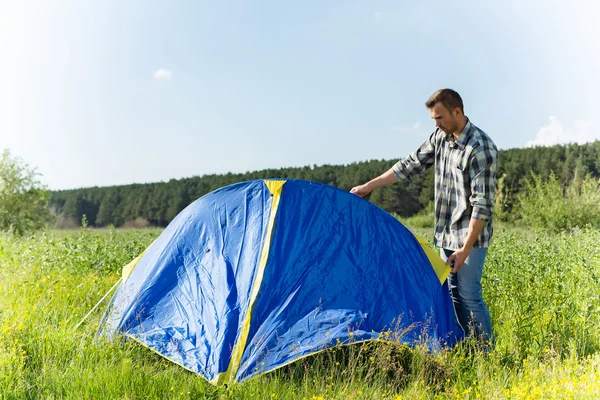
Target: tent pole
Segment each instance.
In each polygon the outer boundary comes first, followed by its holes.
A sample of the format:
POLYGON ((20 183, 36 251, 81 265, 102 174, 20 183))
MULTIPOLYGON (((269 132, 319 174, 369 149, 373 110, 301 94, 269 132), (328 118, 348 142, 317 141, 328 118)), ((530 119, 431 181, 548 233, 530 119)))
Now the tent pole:
POLYGON ((118 284, 122 281, 122 276, 106 293, 100 300, 83 318, 74 328, 74 332, 91 314, 104 300, 108 295, 109 293, 113 291, 118 284))

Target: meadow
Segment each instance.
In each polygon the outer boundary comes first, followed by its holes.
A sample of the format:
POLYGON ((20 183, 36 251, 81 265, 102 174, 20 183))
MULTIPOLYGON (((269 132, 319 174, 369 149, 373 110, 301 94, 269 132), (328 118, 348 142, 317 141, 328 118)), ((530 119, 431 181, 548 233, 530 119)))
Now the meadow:
MULTIPOLYGON (((161 399, 170 398, 193 399, 465 399, 488 398, 535 399, 600 398, 600 232, 591 228, 556 233, 540 230, 517 230, 501 226, 497 229, 484 274, 484 294, 491 312, 497 341, 495 350, 485 356, 472 341, 466 341, 454 348, 430 355, 423 347, 409 348, 402 345, 381 343, 358 344, 320 353, 270 373, 227 388, 212 386, 199 377, 164 359, 136 343, 95 341, 94 335, 106 302, 76 329, 78 323, 119 278, 122 267, 144 250, 160 233, 160 229, 46 231, 24 237, 0 235, 0 399, 161 399)), ((413 228, 420 235, 431 241, 430 229, 413 228)))

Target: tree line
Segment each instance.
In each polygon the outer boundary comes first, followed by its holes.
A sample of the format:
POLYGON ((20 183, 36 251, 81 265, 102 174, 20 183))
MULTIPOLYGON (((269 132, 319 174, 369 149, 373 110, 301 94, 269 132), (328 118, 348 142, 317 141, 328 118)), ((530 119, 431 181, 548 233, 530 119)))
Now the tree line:
MULTIPOLYGON (((218 188, 242 181, 271 178, 301 179, 319 182, 346 190, 377 176, 391 167, 398 160, 371 160, 343 165, 316 165, 293 168, 271 169, 235 174, 213 174, 172 180, 165 182, 104 187, 95 187, 51 192, 50 209, 55 216, 59 227, 70 227, 79 226, 83 218, 91 226, 165 226, 186 206, 200 197, 218 188)), ((544 179, 555 176, 563 186, 578 176, 589 175, 600 178, 600 140, 592 143, 580 145, 576 144, 518 149, 500 150, 498 160, 498 199, 505 215, 509 214, 518 196, 527 186, 527 180, 534 174, 544 179)), ((419 213, 432 201, 434 192, 433 167, 426 172, 409 180, 374 191, 368 198, 374 204, 389 212, 405 217, 419 213)))

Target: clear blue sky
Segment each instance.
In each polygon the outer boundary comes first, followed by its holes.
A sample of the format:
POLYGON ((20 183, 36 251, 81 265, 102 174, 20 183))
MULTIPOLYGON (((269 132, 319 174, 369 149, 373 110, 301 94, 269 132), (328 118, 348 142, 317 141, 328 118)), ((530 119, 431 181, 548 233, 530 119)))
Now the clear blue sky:
POLYGON ((163 181, 198 175, 317 164, 342 164, 371 159, 396 159, 406 156, 428 137, 434 126, 423 103, 432 92, 443 87, 455 88, 463 97, 467 116, 490 135, 501 149, 577 141, 584 142, 600 138, 600 2, 596 1, 334 1, 258 1, 246 2, 73 0, 69 1, 0 1, 0 145, 38 169, 49 188, 58 189, 163 181))

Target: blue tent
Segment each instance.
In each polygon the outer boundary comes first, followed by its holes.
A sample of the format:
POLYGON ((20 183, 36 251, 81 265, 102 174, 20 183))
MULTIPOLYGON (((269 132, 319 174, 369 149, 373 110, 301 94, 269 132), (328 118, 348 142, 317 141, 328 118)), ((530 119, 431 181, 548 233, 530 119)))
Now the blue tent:
POLYGON ((446 282, 449 269, 434 252, 387 212, 348 192, 322 184, 298 180, 256 180, 228 186, 207 194, 184 209, 146 250, 123 270, 123 280, 104 315, 98 335, 123 335, 139 342, 172 361, 216 384, 245 380, 333 346, 368 340, 391 340, 411 344, 424 341, 433 348, 454 344, 464 336, 456 320, 446 282))

